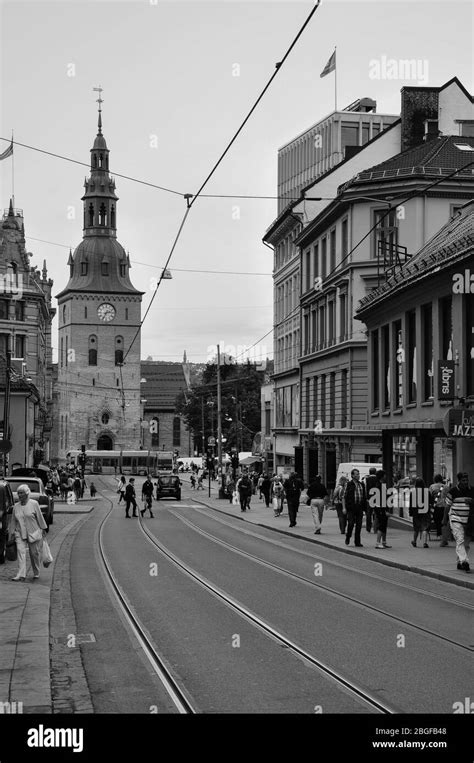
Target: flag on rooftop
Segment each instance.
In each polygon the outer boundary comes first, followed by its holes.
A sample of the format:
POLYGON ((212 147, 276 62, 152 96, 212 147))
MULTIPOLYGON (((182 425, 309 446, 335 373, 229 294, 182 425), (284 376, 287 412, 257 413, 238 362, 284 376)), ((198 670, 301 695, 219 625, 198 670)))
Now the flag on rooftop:
POLYGON ((320 75, 321 78, 325 76, 331 72, 332 71, 336 69, 336 51, 335 49, 320 75))

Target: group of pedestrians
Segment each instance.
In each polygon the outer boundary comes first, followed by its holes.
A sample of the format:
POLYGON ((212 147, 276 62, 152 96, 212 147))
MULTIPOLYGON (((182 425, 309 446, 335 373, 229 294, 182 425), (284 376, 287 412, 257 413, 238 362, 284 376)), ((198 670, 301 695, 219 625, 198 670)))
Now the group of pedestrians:
MULTIPOLYGON (((118 505, 123 501, 125 504, 125 517, 130 519, 130 507, 132 510, 132 517, 138 517, 137 513, 138 509, 134 477, 130 477, 128 483, 125 476, 122 474, 118 481, 117 493, 119 494, 118 505)), ((142 518, 148 510, 152 519, 154 516, 152 511, 153 497, 156 486, 152 481, 149 474, 142 486, 141 497, 144 507, 140 512, 142 518)))
MULTIPOLYGON (((361 533, 365 514, 365 530, 376 535, 375 549, 391 549, 387 539, 388 520, 394 505, 406 505, 414 527, 412 544, 415 548, 419 539, 423 548, 429 548, 429 532, 435 532, 441 547, 449 546, 449 541, 452 537, 456 543, 457 569, 470 572, 468 556, 470 540, 474 532, 474 488, 470 487, 467 473, 458 473, 456 486, 445 484, 441 475, 435 475, 433 482, 428 488, 421 476, 412 480, 410 486, 391 489, 387 487, 387 478, 384 470, 370 467, 368 476, 362 480, 358 469, 354 468, 349 476, 342 475, 333 493, 333 504, 338 516, 339 532, 345 536, 345 543, 348 547, 353 539, 354 547, 363 548, 361 533)), ((256 485, 260 500, 264 500, 267 507, 271 504, 276 518, 281 516, 285 500, 288 507, 289 527, 295 527, 298 511, 305 486, 300 477, 293 471, 285 481, 278 475, 261 474, 256 485)), ((321 535, 324 511, 330 504, 329 491, 317 474, 310 481, 306 494, 306 504, 310 506, 316 535, 321 535)), ((242 513, 248 511, 253 492, 252 481, 249 474, 245 473, 236 481, 228 474, 227 489, 230 502, 234 502, 237 493, 242 513)))

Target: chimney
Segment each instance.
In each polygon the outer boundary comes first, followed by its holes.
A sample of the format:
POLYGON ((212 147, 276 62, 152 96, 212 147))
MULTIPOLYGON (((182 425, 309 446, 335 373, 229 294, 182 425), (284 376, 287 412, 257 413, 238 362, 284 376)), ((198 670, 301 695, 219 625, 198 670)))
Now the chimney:
MULTIPOLYGON (((423 143, 425 139, 430 140, 437 135, 439 91, 438 88, 420 87, 403 87, 401 90, 401 151, 407 150, 423 143), (436 135, 434 135, 428 131, 429 137, 425 138, 426 133, 425 126, 425 122, 436 121, 436 135)), ((434 131, 434 127, 429 129, 434 131)))

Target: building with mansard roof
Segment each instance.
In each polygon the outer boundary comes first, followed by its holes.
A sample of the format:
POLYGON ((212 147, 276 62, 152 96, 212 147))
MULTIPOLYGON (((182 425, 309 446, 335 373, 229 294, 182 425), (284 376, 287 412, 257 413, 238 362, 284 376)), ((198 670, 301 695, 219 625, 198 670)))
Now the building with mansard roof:
POLYGON ((368 422, 364 430, 382 430, 383 462, 389 478, 422 476, 428 483, 437 472, 455 482, 457 471, 466 471, 474 483, 474 203, 472 199, 459 209, 424 246, 405 263, 392 269, 388 277, 360 301, 355 317, 368 327, 368 422))

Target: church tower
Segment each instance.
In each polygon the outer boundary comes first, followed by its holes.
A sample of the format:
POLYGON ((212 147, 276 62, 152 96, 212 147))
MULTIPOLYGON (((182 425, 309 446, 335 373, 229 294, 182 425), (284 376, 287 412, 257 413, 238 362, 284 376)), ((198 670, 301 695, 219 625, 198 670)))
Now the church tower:
POLYGON ((85 179, 83 200, 83 240, 69 257, 69 280, 64 290, 58 295, 59 335, 57 399, 58 403, 59 431, 58 455, 62 460, 69 450, 80 449, 82 444, 92 450, 138 449, 140 444, 140 333, 129 350, 140 326, 142 293, 133 287, 129 277, 130 263, 128 256, 116 238, 117 222, 117 198, 114 179, 109 175, 109 152, 102 130, 101 98, 99 94, 98 132, 91 150, 90 177, 85 179))

